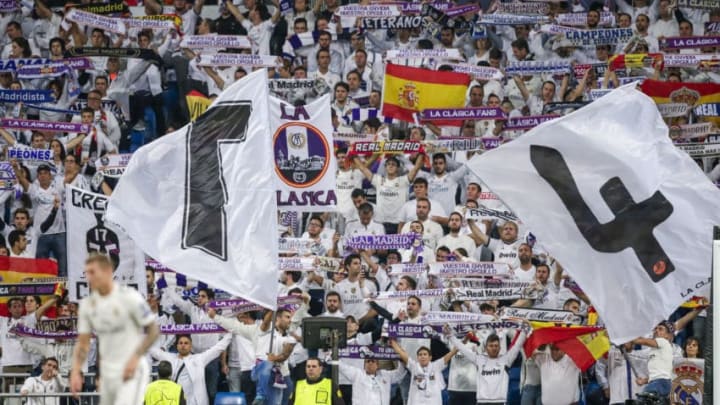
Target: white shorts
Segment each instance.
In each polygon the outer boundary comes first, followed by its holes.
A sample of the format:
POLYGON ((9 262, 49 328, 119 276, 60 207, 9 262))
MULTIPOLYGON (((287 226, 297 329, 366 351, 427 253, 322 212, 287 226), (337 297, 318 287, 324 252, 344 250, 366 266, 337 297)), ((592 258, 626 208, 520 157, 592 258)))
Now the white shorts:
POLYGON ((123 382, 122 375, 116 376, 107 376, 101 374, 100 395, 100 405, 143 405, 145 390, 150 378, 150 367, 145 357, 142 357, 139 362, 133 378, 127 381, 123 382))

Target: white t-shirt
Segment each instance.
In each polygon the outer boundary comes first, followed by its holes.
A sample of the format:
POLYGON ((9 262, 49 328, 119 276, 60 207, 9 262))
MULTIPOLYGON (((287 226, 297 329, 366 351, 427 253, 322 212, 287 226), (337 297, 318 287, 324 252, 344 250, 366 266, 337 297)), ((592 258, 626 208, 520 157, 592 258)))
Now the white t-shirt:
POLYGON ((445 246, 449 248, 452 252, 459 248, 463 248, 467 253, 468 257, 472 257, 476 249, 476 245, 473 239, 466 235, 461 235, 453 236, 452 234, 448 234, 441 238, 438 242, 438 246, 445 246))
MULTIPOLYGON (((413 199, 406 202, 403 206, 401 210, 401 214, 402 222, 409 222, 417 219, 417 201, 413 199)), ((447 217, 449 214, 444 211, 442 204, 432 199, 429 199, 431 206, 429 216, 432 217, 436 216, 439 217, 447 217)))
POLYGON ((442 391, 445 387, 444 379, 442 373, 446 366, 444 358, 439 359, 432 362, 425 367, 421 367, 417 361, 408 357, 407 369, 411 373, 411 377, 408 401, 408 405, 442 405, 442 391))
POLYGON ((369 286, 374 283, 365 280, 364 288, 360 288, 359 281, 352 282, 347 278, 336 285, 335 291, 339 293, 341 297, 343 310, 344 314, 353 316, 358 320, 369 311, 369 305, 365 302, 365 298, 369 297, 372 291, 372 290, 369 286))
POLYGON ((459 169, 446 174, 440 177, 435 174, 425 176, 428 182, 428 194, 431 198, 440 202, 445 212, 451 213, 456 204, 455 198, 458 186, 467 171, 463 169, 459 169))
POLYGON ((89 296, 81 301, 78 312, 78 334, 85 334, 94 333, 98 336, 101 373, 112 378, 120 378, 127 362, 143 339, 144 335, 144 328, 155 321, 155 316, 142 296, 135 290, 129 287, 114 284, 111 293, 103 297, 96 291, 92 292, 89 296))
POLYGON ((252 53, 259 55, 270 55, 270 39, 275 25, 271 19, 266 20, 257 25, 253 25, 250 21, 246 19, 241 23, 248 32, 248 38, 250 38, 252 45, 252 53))
POLYGON ((375 213, 375 220, 381 223, 400 223, 403 219, 401 215, 403 206, 407 202, 410 182, 407 176, 399 176, 391 180, 385 177, 374 174, 371 182, 373 186, 377 191, 377 198, 376 203, 377 209, 375 213))
MULTIPOLYGON (((425 246, 434 251, 439 246, 438 242, 443 236, 443 230, 441 226, 437 223, 431 220, 432 219, 428 219, 423 222, 423 242, 425 246)), ((410 228, 411 222, 406 222, 402 228, 401 233, 406 233, 410 232, 410 228)))
MULTIPOLYGON (((448 383, 448 391, 467 392, 475 392, 477 388, 477 368, 472 359, 458 352, 453 358, 450 364, 448 383)), ((477 353, 480 349, 478 345, 473 342, 462 343, 467 348, 477 353)))
POLYGON ((336 193, 338 210, 347 220, 352 219, 357 216, 352 214, 357 210, 356 209, 352 201, 351 194, 354 189, 361 189, 364 176, 358 169, 347 170, 349 171, 338 170, 336 176, 336 193))
POLYGON ((32 365, 32 356, 22 348, 20 341, 16 335, 8 331, 16 325, 21 324, 33 328, 36 324, 36 318, 34 314, 28 314, 17 319, 4 317, 0 318, 0 347, 2 347, 2 356, 0 359, 0 365, 4 366, 25 365, 32 365))
MULTIPOLYGON (((36 224, 41 224, 49 217, 54 205, 54 201, 56 197, 63 201, 62 196, 63 190, 57 186, 56 182, 51 182, 47 189, 42 188, 37 180, 30 185, 28 192, 33 204, 35 210, 32 216, 36 224)), ((52 234, 65 232, 65 226, 64 217, 59 211, 55 217, 53 224, 42 234, 52 234)))
POLYGON ((534 355, 535 361, 540 370, 541 376, 542 405, 566 405, 578 401, 580 397, 578 386, 580 371, 568 355, 564 355, 558 362, 554 361, 549 353, 540 352, 534 355))
POLYGON ((523 242, 519 239, 511 243, 506 243, 501 240, 492 238, 488 244, 488 248, 494 253, 494 261, 497 262, 509 264, 511 268, 519 267, 518 248, 523 242))
POLYGON ((530 269, 524 270, 519 267, 514 268, 512 274, 512 279, 519 281, 529 281, 531 282, 535 280, 536 268, 533 264, 530 269))
POLYGON ((661 379, 672 379, 673 347, 666 339, 657 337, 655 340, 658 345, 658 348, 650 348, 648 364, 648 372, 650 381, 661 379))

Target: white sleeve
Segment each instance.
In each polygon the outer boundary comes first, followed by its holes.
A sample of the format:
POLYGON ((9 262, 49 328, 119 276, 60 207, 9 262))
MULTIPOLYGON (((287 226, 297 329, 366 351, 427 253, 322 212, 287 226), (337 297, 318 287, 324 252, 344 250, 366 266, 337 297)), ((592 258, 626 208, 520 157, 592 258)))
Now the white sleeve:
POLYGON ((127 306, 131 317, 137 325, 145 327, 156 321, 156 317, 145 300, 144 300, 140 294, 133 290, 127 290, 129 294, 127 294, 128 301, 127 306))

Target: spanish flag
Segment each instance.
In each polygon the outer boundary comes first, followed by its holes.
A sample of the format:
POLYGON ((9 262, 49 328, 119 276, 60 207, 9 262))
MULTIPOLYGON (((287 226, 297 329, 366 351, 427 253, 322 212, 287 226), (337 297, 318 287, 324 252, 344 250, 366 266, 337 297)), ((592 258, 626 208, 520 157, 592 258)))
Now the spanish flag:
POLYGON ((610 342, 606 330, 602 328, 579 326, 547 326, 552 324, 541 322, 531 322, 533 331, 525 343, 524 348, 525 352, 528 357, 540 346, 546 344, 553 344, 566 353, 578 367, 583 372, 592 365, 601 357, 610 350, 610 342))
MULTIPOLYGON (((464 107, 466 91, 470 81, 470 75, 452 72, 436 71, 427 69, 388 64, 386 67, 383 88, 383 96, 382 115, 387 118, 393 118, 408 122, 415 122, 414 115, 426 109, 443 108, 460 108, 464 107)), ((437 122, 438 125, 449 125, 437 122)))
POLYGON ((628 68, 635 68, 654 67, 659 64, 662 70, 663 58, 663 53, 640 53, 638 54, 623 54, 615 55, 609 58, 609 65, 611 70, 618 70, 628 68))
POLYGON ((189 111, 191 121, 194 121, 208 109, 212 102, 213 101, 201 93, 195 90, 191 90, 186 96, 186 99, 189 111))
MULTIPOLYGON (((0 316, 9 316, 7 305, 7 301, 14 296, 17 289, 17 284, 26 283, 30 281, 38 281, 38 279, 53 279, 57 277, 58 272, 57 267, 57 263, 48 259, 11 258, 6 256, 0 256, 0 316)), ((25 298, 18 293, 17 296, 25 298)), ((42 297, 44 299, 50 296, 42 297)))
POLYGON ((690 108, 690 123, 709 122, 714 123, 716 127, 720 127, 720 84, 711 83, 666 82, 647 79, 642 83, 640 87, 643 92, 652 98, 657 104, 674 103, 687 103, 690 108))

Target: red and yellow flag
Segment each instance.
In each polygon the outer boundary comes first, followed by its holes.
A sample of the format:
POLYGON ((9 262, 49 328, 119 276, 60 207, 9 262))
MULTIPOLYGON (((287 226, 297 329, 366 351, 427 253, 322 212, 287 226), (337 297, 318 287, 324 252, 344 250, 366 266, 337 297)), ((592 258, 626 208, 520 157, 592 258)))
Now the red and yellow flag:
POLYGON ((578 367, 582 371, 586 370, 608 351, 610 347, 610 342, 606 330, 602 328, 581 326, 548 326, 553 324, 541 322, 531 322, 533 329, 532 333, 524 344, 524 349, 527 356, 531 356, 534 351, 543 344, 553 344, 566 353, 578 367))
POLYGON ((628 68, 634 68, 655 67, 659 64, 662 69, 663 61, 663 53, 640 53, 638 54, 622 54, 611 56, 609 59, 609 65, 611 70, 616 70, 628 68))
POLYGON ((189 111, 191 121, 194 121, 208 109, 212 102, 213 101, 201 93, 195 90, 191 90, 186 96, 186 99, 189 111))
MULTIPOLYGON (((408 122, 415 122, 414 115, 426 109, 453 108, 460 108, 464 107, 467 88, 470 82, 470 75, 452 72, 436 71, 427 69, 388 64, 385 73, 383 89, 383 96, 382 115, 408 122)), ((437 122, 438 125, 446 125, 437 122)))
MULTIPOLYGON (((48 259, 40 259, 12 258, 4 256, 0 256, 0 316, 9 316, 7 305, 7 301, 14 296, 24 297, 18 291, 17 284, 25 283, 29 281, 36 281, 40 279, 46 279, 56 278, 58 273, 57 267, 57 263, 48 259)), ((53 294, 42 297, 47 298, 53 294)))
POLYGON ((686 123, 710 122, 714 123, 716 127, 720 127, 720 84, 711 83, 666 82, 647 79, 642 83, 640 87, 643 92, 652 98, 657 104, 676 103, 687 103, 690 110, 691 122, 681 122, 686 123))

